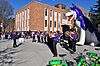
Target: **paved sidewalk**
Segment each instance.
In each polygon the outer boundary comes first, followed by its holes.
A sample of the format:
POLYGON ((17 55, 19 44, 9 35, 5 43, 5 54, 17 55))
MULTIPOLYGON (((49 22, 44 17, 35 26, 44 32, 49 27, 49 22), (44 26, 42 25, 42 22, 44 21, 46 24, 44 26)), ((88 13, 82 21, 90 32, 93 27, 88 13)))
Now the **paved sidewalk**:
MULTIPOLYGON (((54 59, 61 59, 60 57, 54 58, 53 59, 52 54, 50 50, 47 45, 39 43, 38 43, 33 42, 32 44, 31 39, 26 39, 24 44, 23 44, 16 48, 12 48, 12 40, 11 40, 4 42, 0 43, 0 56, 3 55, 3 56, 6 55, 11 58, 6 59, 8 58, 3 58, 8 60, 4 60, 7 62, 2 62, 3 66, 46 66, 49 62, 49 60, 54 59), (8 46, 8 50, 7 48, 8 46)), ((57 45, 58 54, 67 54, 65 58, 66 59, 69 61, 74 61, 73 58, 73 57, 77 56, 76 54, 70 55, 69 51, 68 51, 63 48, 58 44, 57 45)), ((97 52, 94 48, 94 47, 89 46, 85 45, 83 46, 77 46, 77 52, 75 53, 80 52, 81 52, 85 49, 89 50, 88 51, 97 53, 97 52)), ((1 58, 0 60, 1 62, 1 58)))

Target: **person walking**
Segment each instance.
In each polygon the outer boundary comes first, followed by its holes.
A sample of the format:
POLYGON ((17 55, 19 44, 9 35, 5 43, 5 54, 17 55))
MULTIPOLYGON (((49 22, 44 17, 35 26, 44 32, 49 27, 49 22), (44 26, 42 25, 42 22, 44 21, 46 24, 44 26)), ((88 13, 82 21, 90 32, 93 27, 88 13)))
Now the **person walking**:
POLYGON ((37 35, 38 41, 39 43, 40 41, 40 30, 37 35))
POLYGON ((16 38, 16 32, 13 32, 12 35, 13 44, 13 48, 16 48, 17 47, 16 40, 17 36, 16 38))
POLYGON ((43 39, 45 44, 48 44, 49 42, 50 36, 52 32, 50 32, 50 35, 48 32, 44 32, 44 38, 43 39))
POLYGON ((35 38, 35 42, 38 43, 38 36, 37 38, 38 33, 36 31, 35 38))
POLYGON ((32 32, 32 42, 35 42, 35 32, 32 32))
POLYGON ((41 32, 40 35, 40 42, 43 43, 44 41, 43 40, 44 36, 44 32, 41 32))

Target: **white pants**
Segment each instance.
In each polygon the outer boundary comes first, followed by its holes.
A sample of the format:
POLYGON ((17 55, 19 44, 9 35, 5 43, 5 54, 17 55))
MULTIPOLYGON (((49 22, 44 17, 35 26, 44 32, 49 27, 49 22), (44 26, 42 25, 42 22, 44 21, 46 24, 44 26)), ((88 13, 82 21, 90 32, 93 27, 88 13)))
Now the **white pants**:
POLYGON ((38 42, 38 39, 36 34, 35 37, 36 42, 38 42))
POLYGON ((19 43, 24 43, 24 38, 19 38, 19 43))

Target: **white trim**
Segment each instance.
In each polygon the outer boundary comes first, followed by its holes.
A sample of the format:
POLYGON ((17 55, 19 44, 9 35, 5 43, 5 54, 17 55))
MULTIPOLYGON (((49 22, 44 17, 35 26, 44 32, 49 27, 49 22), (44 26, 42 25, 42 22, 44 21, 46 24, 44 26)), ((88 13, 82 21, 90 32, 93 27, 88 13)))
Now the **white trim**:
POLYGON ((44 8, 44 31, 48 31, 48 9, 46 8, 44 8), (47 16, 45 16, 45 9, 47 9, 47 16), (45 27, 45 20, 47 20, 47 27, 45 27))
POLYGON ((57 30, 57 28, 54 28, 55 33, 57 30))
POLYGON ((18 15, 18 30, 19 32, 20 23, 19 18, 20 20, 19 15, 18 13, 18 15))
POLYGON ((50 27, 50 31, 52 31, 52 27, 50 27))
POLYGON ((54 11, 54 31, 57 31, 57 13, 58 12, 54 11), (56 22, 56 28, 55 25, 55 20, 56 22))
POLYGON ((27 23, 27 31, 29 31, 29 25, 30 27, 29 22, 30 22, 28 18, 27 23))
POLYGON ((21 12, 20 15, 20 32, 22 29, 21 24, 22 26, 21 22, 22 18, 21 20, 21 12))
POLYGON ((23 32, 24 23, 24 19, 25 15, 24 17, 24 11, 22 11, 22 30, 23 32))
POLYGON ((26 9, 24 10, 25 16, 25 21, 26 19, 26 9))
POLYGON ((60 30, 61 22, 60 24, 61 20, 61 14, 62 13, 58 12, 58 31, 60 31, 60 30))
POLYGON ((58 12, 54 11, 54 21, 57 21, 57 13, 58 12))
POLYGON ((27 15, 26 17, 27 13, 26 12, 27 10, 25 8, 24 13, 25 11, 24 15, 25 14, 24 26, 24 31, 26 31, 26 21, 27 15))
POLYGON ((27 18, 30 19, 29 13, 30 15, 30 10, 31 9, 27 8, 27 18))
POLYGON ((50 17, 50 21, 53 21, 53 19, 54 18, 50 17))
POLYGON ((16 31, 18 27, 17 26, 18 19, 17 21, 18 17, 17 19, 17 14, 16 17, 14 18, 16 18, 15 22, 16 26, 15 24, 15 29, 16 31))
POLYGON ((48 31, 48 19, 47 22, 47 27, 45 27, 45 19, 44 21, 44 31, 48 31))
POLYGON ((48 31, 48 27, 44 27, 44 31, 48 31))

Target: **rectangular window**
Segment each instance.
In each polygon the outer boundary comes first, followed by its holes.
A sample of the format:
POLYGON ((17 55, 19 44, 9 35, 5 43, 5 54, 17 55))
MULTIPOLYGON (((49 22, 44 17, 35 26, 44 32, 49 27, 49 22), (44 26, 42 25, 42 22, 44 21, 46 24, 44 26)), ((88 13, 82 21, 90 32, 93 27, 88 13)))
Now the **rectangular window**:
POLYGON ((62 13, 62 17, 63 19, 67 19, 67 18, 64 13, 62 13))
POLYGON ((25 21, 26 19, 26 15, 27 17, 26 12, 27 11, 26 8, 24 13, 25 15, 25 21))
POLYGON ((47 16, 47 9, 45 9, 45 16, 47 16))
POLYGON ((45 20, 45 27, 47 27, 47 20, 45 20))
POLYGON ((56 27, 56 20, 54 23, 54 27, 56 27))
POLYGON ((50 27, 52 27, 52 21, 50 21, 50 27))
POLYGON ((50 10, 50 17, 52 17, 52 10, 50 10))

